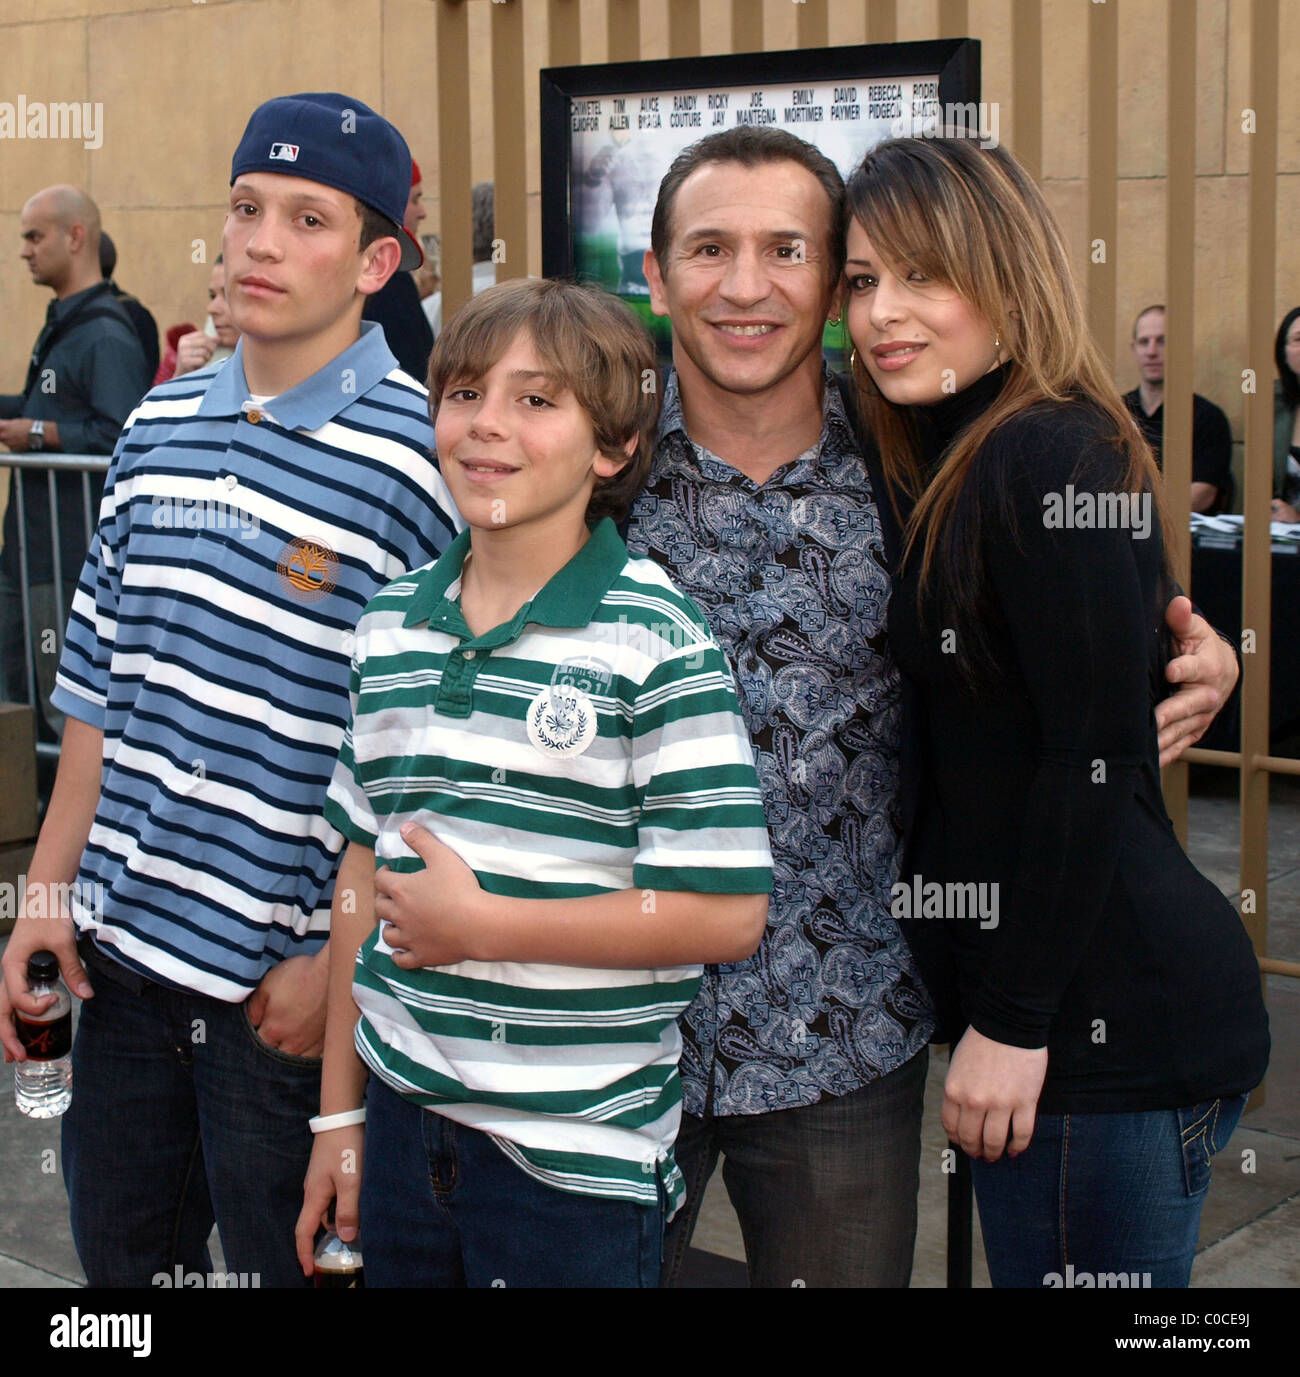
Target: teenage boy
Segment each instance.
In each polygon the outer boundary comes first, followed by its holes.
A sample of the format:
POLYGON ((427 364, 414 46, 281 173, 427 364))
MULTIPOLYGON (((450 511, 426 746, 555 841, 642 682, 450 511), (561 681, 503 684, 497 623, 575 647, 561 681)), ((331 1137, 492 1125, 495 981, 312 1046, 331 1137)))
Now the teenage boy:
POLYGON ((312 1234, 334 1196, 341 1237, 354 1237, 358 1218, 357 1161, 365 1150, 359 1193, 367 1277, 372 1286, 655 1286, 659 1277, 663 1224, 684 1193, 672 1150, 680 1114, 678 1016, 695 996, 703 963, 746 959, 763 931, 772 871, 757 777, 728 666, 697 609, 652 562, 630 559, 614 525, 645 478, 658 409, 654 353, 647 332, 614 297, 570 282, 523 280, 488 289, 457 315, 436 344, 429 377, 439 455, 449 487, 469 527, 437 563, 391 585, 370 604, 357 629, 349 728, 325 816, 349 838, 334 909, 321 1120, 298 1231, 300 1261, 310 1271, 312 1234), (416 929, 392 922, 392 892, 426 867, 438 899, 416 929))
POLYGON ((216 1215, 228 1268, 271 1286, 302 1284, 292 1241, 319 1087, 329 909, 341 840, 321 814, 347 718, 351 632, 363 606, 389 579, 445 550, 459 524, 433 461, 424 390, 397 368, 378 327, 361 328, 362 304, 398 269, 419 260, 400 228, 410 175, 409 151, 397 131, 360 102, 334 93, 272 99, 254 112, 232 161, 230 208, 222 240, 230 306, 242 342, 219 372, 190 374, 151 391, 127 423, 110 468, 99 525, 82 577, 54 699, 70 718, 51 807, 31 865, 25 906, 3 960, 8 1001, 0 1019, 8 1056, 21 1056, 7 1008, 36 1013, 23 973, 30 950, 51 947, 83 1008, 73 1053, 76 1092, 63 1124, 63 1163, 78 1254, 91 1285, 148 1285, 157 1273, 209 1269, 206 1241, 216 1215), (76 880, 69 911, 57 907, 50 886, 76 880))

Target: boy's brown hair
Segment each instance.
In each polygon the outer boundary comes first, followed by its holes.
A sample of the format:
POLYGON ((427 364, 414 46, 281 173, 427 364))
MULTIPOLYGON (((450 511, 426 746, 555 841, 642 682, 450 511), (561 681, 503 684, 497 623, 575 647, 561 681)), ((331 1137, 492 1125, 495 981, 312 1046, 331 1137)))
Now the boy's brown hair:
POLYGON ((435 423, 444 390, 450 385, 471 383, 485 375, 498 361, 521 330, 527 330, 546 367, 573 394, 592 424, 597 446, 607 456, 626 461, 623 447, 634 434, 639 442, 633 456, 613 478, 597 479, 585 517, 590 524, 606 516, 621 522, 645 482, 651 461, 660 406, 659 384, 654 345, 645 327, 621 301, 597 287, 559 279, 513 279, 484 290, 458 311, 438 337, 430 361, 428 380, 430 413, 435 423))

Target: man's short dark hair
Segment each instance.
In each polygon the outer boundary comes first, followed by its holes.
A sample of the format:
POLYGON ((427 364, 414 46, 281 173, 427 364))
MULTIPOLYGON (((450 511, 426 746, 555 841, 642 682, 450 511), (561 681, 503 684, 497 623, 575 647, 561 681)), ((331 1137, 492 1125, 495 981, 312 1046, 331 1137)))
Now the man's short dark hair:
POLYGON ((791 161, 809 171, 820 182, 828 197, 827 244, 832 283, 841 277, 845 260, 845 184, 835 164, 813 145, 783 130, 740 125, 702 139, 684 149, 674 160, 660 184, 652 221, 651 246, 662 272, 667 270, 666 258, 672 237, 672 212, 679 187, 694 171, 707 164, 737 162, 748 169, 774 162, 791 161))
POLYGON ((379 239, 386 237, 396 237, 399 231, 397 227, 379 212, 355 197, 355 203, 361 222, 359 249, 363 251, 379 239))

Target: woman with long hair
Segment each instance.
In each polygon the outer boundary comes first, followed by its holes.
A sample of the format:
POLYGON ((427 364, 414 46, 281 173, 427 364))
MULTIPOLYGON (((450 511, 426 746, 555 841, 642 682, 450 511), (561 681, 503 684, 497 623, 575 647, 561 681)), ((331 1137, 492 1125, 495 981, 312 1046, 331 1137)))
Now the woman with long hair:
POLYGON ((890 609, 890 641, 920 705, 925 780, 894 902, 954 1041, 942 1113, 945 1130, 970 1155, 991 1277, 997 1286, 1089 1285, 1080 1275, 1127 1274, 1133 1285, 1187 1286, 1212 1155, 1222 1148, 1267 1065, 1268 1037, 1257 963, 1238 914, 1182 853, 1161 799, 1154 703, 1162 671, 1160 629, 1168 585, 1160 475, 1087 330, 1060 231, 1036 187, 1007 151, 960 139, 895 139, 870 152, 848 182, 847 317, 864 420, 880 445, 896 502, 911 510, 890 609))
POLYGON ((1273 520, 1300 522, 1300 306, 1289 311, 1280 324, 1275 343, 1275 359, 1278 376, 1275 382, 1274 479, 1273 520))

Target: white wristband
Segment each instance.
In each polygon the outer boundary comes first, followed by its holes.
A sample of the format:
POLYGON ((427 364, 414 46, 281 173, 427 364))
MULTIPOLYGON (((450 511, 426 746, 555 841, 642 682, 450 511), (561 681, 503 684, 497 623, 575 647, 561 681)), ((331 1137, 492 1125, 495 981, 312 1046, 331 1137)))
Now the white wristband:
POLYGON ((353 1110, 341 1112, 326 1116, 315 1116, 309 1120, 309 1126, 313 1134, 316 1134, 338 1128, 353 1126, 364 1122, 366 1115, 365 1107, 353 1110))

